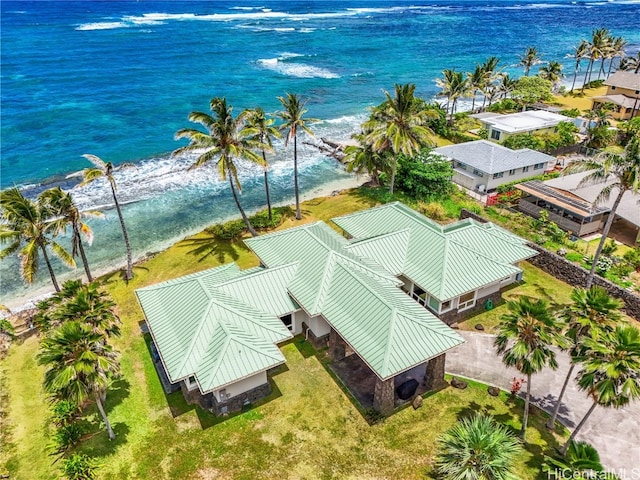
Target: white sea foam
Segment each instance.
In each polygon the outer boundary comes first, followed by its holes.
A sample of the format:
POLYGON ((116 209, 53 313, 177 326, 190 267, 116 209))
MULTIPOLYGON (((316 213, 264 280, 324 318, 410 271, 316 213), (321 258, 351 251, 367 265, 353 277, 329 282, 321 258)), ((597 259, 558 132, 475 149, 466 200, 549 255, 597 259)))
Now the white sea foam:
POLYGON ((287 76, 299 78, 320 78, 331 79, 340 78, 340 75, 325 68, 315 66, 301 63, 289 62, 283 57, 277 58, 258 59, 256 63, 261 67, 278 73, 287 76))
POLYGON ((122 28, 126 28, 130 26, 130 24, 123 22, 98 22, 94 23, 81 24, 74 29, 80 31, 100 30, 104 30, 122 28))

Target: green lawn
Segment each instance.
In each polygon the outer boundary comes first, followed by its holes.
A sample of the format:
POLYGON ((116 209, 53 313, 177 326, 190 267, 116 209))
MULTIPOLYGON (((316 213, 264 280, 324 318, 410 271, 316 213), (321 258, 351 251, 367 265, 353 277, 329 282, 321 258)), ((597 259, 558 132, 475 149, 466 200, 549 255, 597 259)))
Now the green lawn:
MULTIPOLYGON (((380 424, 370 425, 326 369, 322 357, 299 338, 281 348, 288 362, 273 379, 274 391, 269 399, 248 412, 221 421, 203 410, 186 405, 180 393, 165 397, 153 367, 145 340, 138 327, 143 317, 132 291, 137 288, 234 260, 243 268, 257 265, 257 259, 240 243, 216 243, 208 234, 202 233, 180 243, 135 267, 136 278, 127 285, 117 273, 102 279, 116 301, 123 324, 122 337, 113 343, 120 352, 123 377, 117 381, 107 397, 106 408, 118 438, 110 443, 95 411, 89 411, 85 423, 89 434, 79 450, 96 457, 101 465, 100 478, 171 479, 350 478, 433 478, 431 467, 436 435, 451 426, 459 417, 477 411, 486 411, 502 422, 518 429, 522 407, 487 395, 484 387, 475 384, 463 391, 450 388, 428 397, 420 410, 405 408, 380 424)), ((8 404, 1 394, 2 408, 8 412, 9 425, 3 424, 4 443, 0 457, 12 479, 55 479, 60 475, 47 451, 47 406, 41 388, 43 372, 34 359, 38 346, 36 337, 12 347, 7 358, 1 361, 2 376, 0 385, 8 394, 8 404)), ((304 222, 323 220, 371 206, 375 201, 355 191, 348 194, 303 202, 304 222)), ((542 454, 556 445, 556 439, 541 426, 544 420, 536 410, 527 435, 527 454, 519 459, 518 474, 521 479, 541 478, 539 470, 542 454)), ((544 274, 526 265, 526 285, 516 288, 562 301, 560 293, 544 274)), ((280 229, 302 223, 288 220, 280 229)), ((499 316, 502 306, 486 314, 499 316)), ((513 288, 506 296, 516 294, 513 288)))

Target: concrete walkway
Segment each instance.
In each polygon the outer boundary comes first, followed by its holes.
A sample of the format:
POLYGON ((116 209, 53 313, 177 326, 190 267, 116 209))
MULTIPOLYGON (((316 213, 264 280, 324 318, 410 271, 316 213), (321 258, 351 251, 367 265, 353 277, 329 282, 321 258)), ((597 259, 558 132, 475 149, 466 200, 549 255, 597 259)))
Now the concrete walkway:
MULTIPOLYGON (((640 479, 640 402, 636 401, 619 410, 597 407, 579 433, 577 438, 593 445, 598 451, 603 465, 609 470, 626 479, 640 479)), ((458 331, 467 341, 446 354, 446 373, 467 377, 508 390, 513 376, 524 377, 515 370, 504 366, 493 345, 495 336, 474 332, 458 331)), ((565 353, 559 352, 558 357, 559 368, 555 371, 547 369, 532 377, 531 393, 532 403, 551 413, 569 368, 569 358, 565 353)), ((571 430, 578 424, 592 403, 584 392, 579 391, 576 383, 572 382, 568 386, 557 418, 571 430)))

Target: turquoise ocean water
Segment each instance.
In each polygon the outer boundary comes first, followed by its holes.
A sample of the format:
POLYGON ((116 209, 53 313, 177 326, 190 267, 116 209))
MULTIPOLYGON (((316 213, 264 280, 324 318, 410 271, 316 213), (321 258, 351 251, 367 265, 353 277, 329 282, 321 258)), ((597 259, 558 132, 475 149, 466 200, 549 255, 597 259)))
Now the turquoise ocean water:
MULTIPOLYGON (((570 74, 573 61, 564 57, 581 38, 588 38, 593 28, 605 27, 627 39, 630 55, 640 49, 640 3, 633 1, 586 2, 574 1, 432 1, 428 2, 378 1, 271 1, 259 2, 195 1, 163 2, 93 1, 1 1, 1 188, 18 185, 31 197, 50 185, 75 186, 66 176, 89 165, 80 155, 88 152, 114 162, 132 162, 138 165, 117 177, 126 220, 136 257, 155 251, 211 223, 237 214, 226 184, 220 183, 212 169, 184 172, 192 158, 170 158, 170 152, 181 144, 172 139, 177 130, 190 125, 186 118, 190 111, 207 109, 210 97, 224 95, 237 111, 259 105, 269 113, 279 109, 276 97, 290 91, 308 97, 308 115, 323 120, 313 127, 318 137, 346 140, 366 115, 366 107, 379 103, 395 83, 416 82, 418 95, 431 99, 437 92, 435 81, 443 68, 469 70, 490 55, 499 56, 503 68, 518 75, 517 56, 529 45, 537 46, 545 59, 562 60, 570 74)), ((95 232, 95 242, 86 250, 94 270, 116 268, 124 259, 121 236, 107 186, 99 183, 72 192, 84 209, 99 208, 107 218, 88 220, 95 232)), ((339 164, 304 145, 301 152, 301 187, 309 194, 348 177, 339 164)), ((20 279, 17 260, 11 256, 0 264, 2 303, 12 304, 51 286, 43 266, 33 287, 26 287, 20 279)), ((292 199, 291 153, 278 144, 276 155, 270 159, 272 188, 276 202, 292 199)), ((250 212, 265 205, 261 173, 246 168, 242 173, 242 203, 250 212)))

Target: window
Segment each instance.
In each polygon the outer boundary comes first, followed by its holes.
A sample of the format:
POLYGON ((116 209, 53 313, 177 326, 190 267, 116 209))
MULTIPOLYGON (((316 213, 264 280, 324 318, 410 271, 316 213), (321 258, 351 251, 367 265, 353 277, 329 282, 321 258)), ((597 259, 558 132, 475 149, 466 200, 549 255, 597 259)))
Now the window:
POLYGON ((493 179, 495 179, 502 178, 504 174, 504 172, 499 172, 494 174, 493 175, 493 179))
POLYGON ((501 132, 497 130, 491 130, 491 138, 495 140, 500 140, 500 136, 501 132))
POLYGON ((192 390, 196 388, 197 387, 197 383, 195 377, 196 376, 189 376, 185 381, 186 386, 188 390, 192 390))
POLYGON ((289 314, 281 317, 280 318, 283 323, 288 329, 288 330, 292 331, 293 329, 292 314, 289 314))
POLYGON ((510 171, 509 169, 509 174, 510 176, 515 175, 516 171, 516 169, 511 169, 510 171))
POLYGON ((533 168, 535 169, 533 170, 536 170, 544 168, 545 163, 537 163, 539 164, 535 164, 533 168))
POLYGON ((467 165, 463 163, 459 162, 458 162, 457 166, 459 166, 457 167, 463 170, 467 170, 467 165))
POLYGON ((527 166, 522 168, 524 174, 525 173, 529 171, 529 166, 527 166))
POLYGON ((479 170, 474 168, 473 173, 475 175, 479 177, 483 177, 484 175, 484 173, 483 172, 479 170))
POLYGON ((463 310, 467 308, 469 308, 475 305, 475 291, 465 294, 460 296, 459 299, 458 306, 458 310, 463 310))
POLYGON ((426 305, 426 296, 427 296, 426 292, 417 286, 414 285, 413 296, 413 297, 416 301, 422 305, 426 305))
POLYGON ((438 310, 439 303, 437 299, 433 297, 429 297, 429 302, 428 304, 431 309, 435 312, 436 312, 437 314, 438 310))

